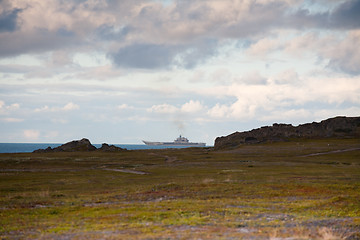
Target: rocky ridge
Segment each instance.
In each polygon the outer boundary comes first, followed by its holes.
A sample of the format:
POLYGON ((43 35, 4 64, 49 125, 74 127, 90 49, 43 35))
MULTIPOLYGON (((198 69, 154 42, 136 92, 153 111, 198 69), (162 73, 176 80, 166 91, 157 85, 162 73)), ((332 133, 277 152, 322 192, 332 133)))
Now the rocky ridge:
POLYGON ((232 148, 244 144, 250 144, 268 142, 285 141, 292 138, 324 138, 337 137, 341 138, 348 137, 360 137, 360 117, 335 117, 323 121, 304 124, 298 126, 294 126, 290 124, 278 124, 276 123, 271 126, 267 126, 243 132, 236 132, 226 136, 216 138, 214 146, 215 149, 221 149, 232 148))
POLYGON ((32 152, 35 153, 39 153, 58 152, 86 152, 95 151, 112 152, 123 151, 127 149, 125 149, 104 143, 102 144, 101 148, 98 149, 93 145, 91 143, 88 139, 84 138, 80 140, 75 140, 64 144, 58 147, 54 148, 49 147, 45 149, 39 149, 32 152))
POLYGON ((121 148, 114 145, 109 145, 105 143, 103 143, 101 147, 98 149, 97 149, 98 151, 109 152, 114 152, 126 150, 126 149, 121 148))

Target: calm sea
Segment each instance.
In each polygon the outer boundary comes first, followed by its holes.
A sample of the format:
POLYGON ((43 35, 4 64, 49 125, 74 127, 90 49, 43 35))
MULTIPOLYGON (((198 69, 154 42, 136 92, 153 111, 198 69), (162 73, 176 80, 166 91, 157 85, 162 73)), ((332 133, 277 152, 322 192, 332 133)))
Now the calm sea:
MULTIPOLYGON (((38 149, 44 149, 50 146, 52 148, 59 146, 63 144, 49 143, 0 143, 0 153, 12 153, 27 152, 31 152, 38 149)), ((113 144, 116 146, 130 150, 151 149, 155 149, 174 148, 186 148, 186 146, 153 146, 141 144, 113 144)), ((93 144, 95 147, 100 148, 102 144, 93 144)))

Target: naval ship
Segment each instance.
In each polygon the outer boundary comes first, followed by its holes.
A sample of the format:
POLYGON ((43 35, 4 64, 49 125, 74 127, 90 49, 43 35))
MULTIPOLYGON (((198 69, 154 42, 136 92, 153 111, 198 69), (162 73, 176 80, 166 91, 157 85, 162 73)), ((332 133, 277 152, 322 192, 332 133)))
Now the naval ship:
POLYGON ((158 142, 142 141, 147 145, 153 145, 170 146, 191 146, 202 147, 206 145, 205 143, 197 143, 189 142, 189 140, 185 137, 180 136, 172 142, 158 142))

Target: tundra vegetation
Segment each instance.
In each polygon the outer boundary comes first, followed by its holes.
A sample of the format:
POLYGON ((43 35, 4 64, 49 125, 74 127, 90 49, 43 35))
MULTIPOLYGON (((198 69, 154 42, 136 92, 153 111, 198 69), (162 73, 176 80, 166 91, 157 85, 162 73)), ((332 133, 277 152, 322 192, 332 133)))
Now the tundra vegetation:
POLYGON ((0 235, 2 239, 360 239, 360 138, 342 139, 311 139, 313 140, 296 139, 285 142, 267 143, 250 145, 244 144, 231 149, 217 150, 210 148, 201 148, 121 151, 117 152, 63 152, 0 154, 0 235))

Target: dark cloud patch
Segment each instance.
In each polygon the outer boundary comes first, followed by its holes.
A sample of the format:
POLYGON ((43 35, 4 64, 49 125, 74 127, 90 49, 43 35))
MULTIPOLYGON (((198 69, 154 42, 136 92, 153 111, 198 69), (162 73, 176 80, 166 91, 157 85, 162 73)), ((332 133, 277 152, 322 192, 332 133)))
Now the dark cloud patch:
POLYGON ((75 33, 64 28, 59 28, 56 32, 57 35, 61 37, 74 37, 75 35, 75 33))
POLYGON ((331 59, 329 62, 328 67, 335 70, 344 72, 351 75, 360 75, 360 70, 358 64, 354 63, 355 62, 351 60, 352 56, 348 56, 348 58, 342 59, 337 58, 335 59, 331 59))
POLYGON ((284 22, 285 27, 286 26, 293 27, 298 29, 313 28, 325 28, 329 27, 329 23, 328 21, 329 17, 329 13, 328 12, 312 14, 309 10, 305 9, 301 9, 297 11, 288 16, 284 22))
POLYGON ((192 21, 202 21, 206 19, 208 15, 210 15, 212 11, 208 6, 204 5, 205 6, 198 6, 197 8, 193 9, 190 10, 192 11, 187 11, 188 5, 186 9, 183 9, 181 10, 182 12, 186 17, 188 19, 192 21))
POLYGON ((5 73, 18 73, 20 74, 27 73, 37 68, 36 66, 32 66, 18 65, 0 65, 0 72, 5 73))
POLYGON ((19 9, 14 9, 10 11, 6 11, 0 14, 0 32, 12 32, 16 30, 17 28, 18 18, 18 14, 23 10, 19 9))
POLYGON ((175 49, 169 46, 164 45, 148 44, 136 44, 122 48, 114 54, 112 54, 112 58, 114 62, 117 66, 125 67, 138 68, 148 69, 165 68, 170 66, 176 53, 175 49))
POLYGON ((189 69, 193 68, 197 65, 204 62, 213 56, 217 53, 218 41, 215 39, 206 39, 202 41, 195 44, 192 47, 184 48, 184 50, 178 54, 178 59, 173 63, 176 65, 189 69))
MULTIPOLYGON (((254 2, 249 3, 249 6, 243 18, 241 18, 231 24, 226 21, 225 20, 224 24, 219 31, 221 35, 225 33, 227 35, 232 38, 243 38, 263 33, 268 31, 276 27, 284 25, 285 13, 289 6, 283 2, 271 2, 263 4, 254 1, 254 2)), ((235 9, 231 9, 231 11, 238 11, 235 9)))
POLYGON ((7 56, 15 56, 20 54, 29 53, 39 53, 49 51, 57 50, 63 48, 69 48, 77 46, 87 44, 82 39, 77 37, 74 33, 61 28, 50 32, 47 28, 39 28, 38 29, 34 29, 34 31, 25 35, 18 31, 15 32, 10 35, 0 36, 0 57, 7 56))
POLYGON ((328 52, 329 63, 328 66, 336 71, 341 71, 351 75, 360 75, 360 51, 359 47, 360 39, 360 33, 357 31, 353 31, 348 33, 346 37, 340 42, 334 44, 335 46, 333 50, 328 52))
POLYGON ((323 12, 317 13, 312 13, 307 9, 300 9, 288 15, 284 20, 284 26, 290 27, 294 27, 298 29, 305 28, 335 29, 355 29, 360 27, 360 0, 349 0, 339 5, 332 11, 323 12))
POLYGON ((360 0, 349 0, 351 1, 346 1, 342 4, 337 7, 332 13, 330 17, 330 22, 332 26, 342 28, 350 29, 355 28, 359 28, 360 26, 360 0))
POLYGON ((206 39, 200 42, 187 45, 167 45, 145 44, 135 44, 121 49, 114 54, 110 54, 115 64, 121 67, 126 67, 148 69, 162 69, 174 66, 190 69, 203 62, 216 53, 217 49, 218 41, 214 39, 206 39))
MULTIPOLYGON (((337 71, 341 71, 351 75, 360 75, 360 67, 359 69, 360 56, 359 51, 355 50, 357 44, 354 43, 354 46, 340 49, 338 50, 342 52, 340 54, 331 58, 330 59, 327 67, 328 67, 337 71)), ((359 37, 357 41, 359 41, 360 39, 359 37)))
POLYGON ((129 26, 125 26, 120 28, 115 27, 117 26, 107 24, 103 24, 96 29, 95 32, 96 37, 102 40, 108 41, 121 40, 125 38, 132 30, 133 32, 133 28, 129 26))
MULTIPOLYGON (((230 39, 239 41, 244 45, 240 48, 245 48, 258 37, 274 34, 271 30, 282 29, 335 29, 346 30, 360 27, 360 0, 350 0, 340 3, 335 9, 322 12, 312 11, 311 5, 303 4, 304 9, 294 9, 294 5, 286 1, 236 1, 232 4, 226 1, 202 1, 176 1, 170 7, 145 0, 133 1, 126 0, 122 1, 108 0, 101 4, 92 4, 83 0, 75 0, 69 1, 59 0, 58 4, 53 6, 64 6, 53 11, 55 16, 58 12, 68 16, 73 22, 65 27, 54 29, 45 24, 34 21, 34 27, 30 24, 26 31, 15 31, 19 23, 19 12, 24 11, 20 18, 26 23, 31 23, 31 15, 25 14, 32 9, 36 10, 37 4, 23 9, 13 9, 10 4, 0 15, 0 32, 10 32, 0 35, 0 56, 14 55, 27 53, 53 51, 63 48, 70 48, 76 45, 87 45, 96 49, 107 49, 112 52, 108 53, 115 65, 123 67, 151 69, 166 68, 172 66, 192 68, 217 54, 220 41, 230 39), (89 13, 93 16, 102 16, 92 21, 86 19, 89 13), (113 47, 120 43, 123 47, 114 52, 113 47), (144 1, 148 4, 141 4, 144 1)), ((60 17, 52 26, 62 26, 60 17)), ((324 9, 330 9, 327 4, 323 0, 324 9)), ((41 8, 36 11, 41 14, 41 8)))

